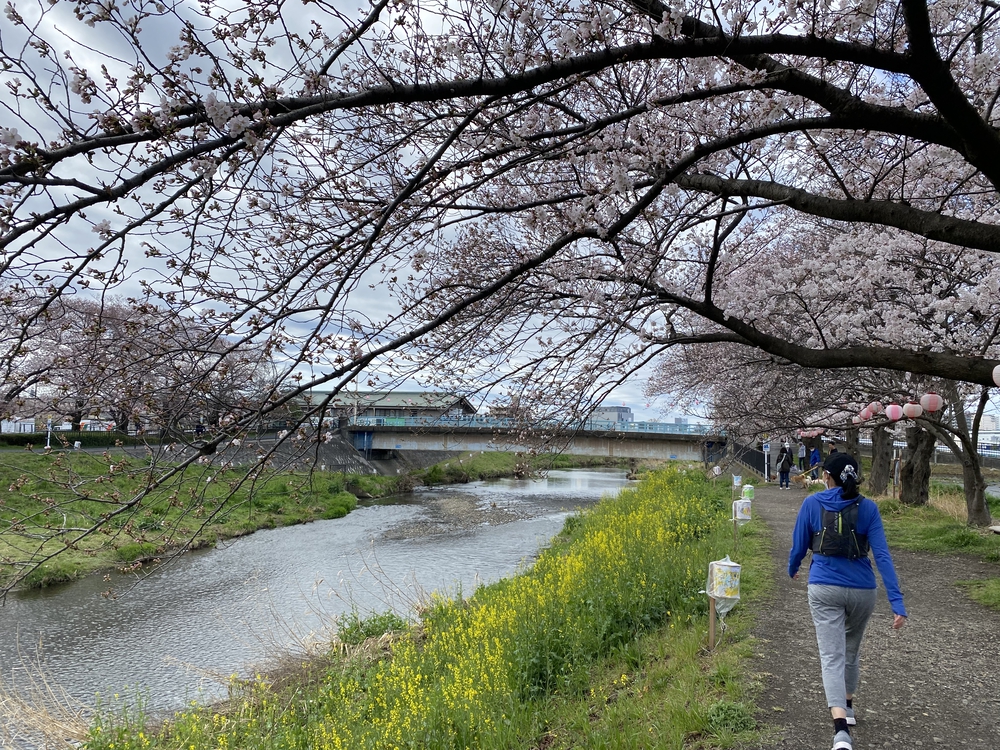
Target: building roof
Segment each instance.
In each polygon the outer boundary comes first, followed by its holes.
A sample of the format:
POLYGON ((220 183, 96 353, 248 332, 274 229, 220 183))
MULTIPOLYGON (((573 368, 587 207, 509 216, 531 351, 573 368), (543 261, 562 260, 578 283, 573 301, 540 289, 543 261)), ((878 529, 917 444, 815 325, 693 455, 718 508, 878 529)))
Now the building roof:
POLYGON ((381 408, 416 409, 438 409, 445 410, 457 405, 463 406, 467 410, 474 413, 476 410, 466 398, 453 393, 428 391, 393 391, 389 392, 379 391, 343 391, 332 399, 332 406, 360 406, 366 408, 372 408, 376 406, 381 408))

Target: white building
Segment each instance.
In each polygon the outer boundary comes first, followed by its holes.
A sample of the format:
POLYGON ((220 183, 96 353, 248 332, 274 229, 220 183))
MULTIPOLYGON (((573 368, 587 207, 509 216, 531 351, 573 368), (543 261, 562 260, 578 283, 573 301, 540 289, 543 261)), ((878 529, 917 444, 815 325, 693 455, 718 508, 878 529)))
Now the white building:
POLYGON ((980 426, 980 433, 993 432, 1000 432, 1000 415, 994 414, 983 414, 980 426))
POLYGON ((13 417, 10 419, 0 420, 0 433, 32 433, 36 431, 35 419, 31 418, 21 418, 13 417))
POLYGON ((630 407, 623 406, 603 406, 596 408, 591 415, 591 419, 595 420, 619 422, 634 422, 634 416, 630 407))

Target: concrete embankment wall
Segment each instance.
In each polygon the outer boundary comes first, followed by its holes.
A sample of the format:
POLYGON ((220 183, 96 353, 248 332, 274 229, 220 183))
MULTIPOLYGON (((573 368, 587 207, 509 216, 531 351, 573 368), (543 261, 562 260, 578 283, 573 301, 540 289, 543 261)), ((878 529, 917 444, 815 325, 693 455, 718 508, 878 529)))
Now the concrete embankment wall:
POLYGON ((423 450, 418 451, 392 452, 392 458, 372 459, 368 462, 375 467, 380 474, 387 475, 405 474, 410 471, 427 468, 435 464, 466 454, 465 451, 423 450))
MULTIPOLYGON (((247 466, 265 461, 270 468, 281 470, 302 470, 315 468, 321 471, 367 474, 379 473, 375 466, 361 455, 340 435, 334 434, 328 442, 307 442, 288 439, 279 442, 276 438, 272 437, 261 440, 246 440, 235 446, 226 442, 217 452, 204 456, 204 461, 215 466, 247 466)), ((173 462, 185 459, 198 451, 195 447, 178 443, 140 447, 131 447, 124 449, 135 457, 148 456, 150 452, 161 462, 173 462)))

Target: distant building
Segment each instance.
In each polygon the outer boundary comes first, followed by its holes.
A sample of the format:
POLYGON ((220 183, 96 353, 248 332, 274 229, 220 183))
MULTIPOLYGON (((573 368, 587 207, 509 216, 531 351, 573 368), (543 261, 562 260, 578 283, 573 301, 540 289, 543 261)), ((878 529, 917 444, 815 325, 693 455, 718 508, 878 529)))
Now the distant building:
POLYGON ((32 433, 36 431, 36 426, 34 418, 21 418, 14 417, 0 421, 0 433, 32 433))
POLYGON ((526 421, 530 420, 531 410, 529 407, 521 405, 519 397, 515 396, 509 402, 505 402, 489 405, 488 412, 490 417, 501 419, 512 419, 526 421))
POLYGON ((1000 416, 993 414, 983 414, 980 425, 980 432, 1000 432, 1000 416))
POLYGON ((634 416, 630 407, 624 406, 601 406, 594 410, 591 415, 591 419, 604 421, 623 422, 634 422, 634 416))
MULTIPOLYGON (((472 415, 476 413, 476 409, 465 397, 445 392, 417 391, 365 392, 343 391, 332 399, 331 405, 340 417, 431 417, 472 415)), ((314 390, 311 395, 311 399, 315 404, 327 395, 314 390)))

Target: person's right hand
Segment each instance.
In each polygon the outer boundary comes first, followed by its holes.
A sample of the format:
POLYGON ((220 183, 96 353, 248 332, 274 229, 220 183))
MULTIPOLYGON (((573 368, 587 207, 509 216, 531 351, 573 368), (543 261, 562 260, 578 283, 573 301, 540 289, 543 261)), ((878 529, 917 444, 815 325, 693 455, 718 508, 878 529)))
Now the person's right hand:
POLYGON ((896 630, 901 629, 905 625, 907 618, 901 615, 894 615, 894 619, 893 623, 892 628, 896 630))

